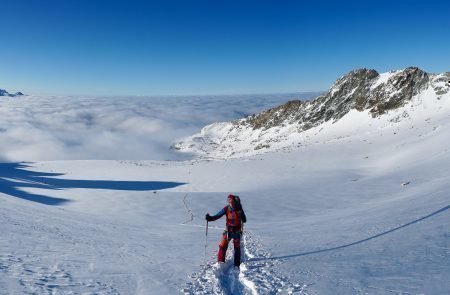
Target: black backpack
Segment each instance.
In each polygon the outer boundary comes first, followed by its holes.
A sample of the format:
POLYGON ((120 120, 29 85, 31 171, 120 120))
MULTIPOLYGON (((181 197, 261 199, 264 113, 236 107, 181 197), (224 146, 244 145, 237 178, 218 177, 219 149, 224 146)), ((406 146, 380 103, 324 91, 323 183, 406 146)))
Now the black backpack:
POLYGON ((240 212, 240 217, 243 223, 244 223, 248 220, 246 220, 246 216, 244 212, 244 210, 241 203, 240 197, 236 195, 232 195, 234 199, 236 208, 236 211, 240 212))

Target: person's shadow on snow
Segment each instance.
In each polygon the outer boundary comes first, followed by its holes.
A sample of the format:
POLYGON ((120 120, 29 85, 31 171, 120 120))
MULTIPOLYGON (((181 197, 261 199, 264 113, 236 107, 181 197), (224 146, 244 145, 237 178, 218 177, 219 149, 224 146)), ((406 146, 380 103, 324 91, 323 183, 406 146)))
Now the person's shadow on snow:
POLYGON ((113 190, 144 191, 153 191, 176 187, 187 183, 175 182, 153 181, 124 181, 102 180, 83 180, 56 178, 65 174, 61 173, 53 173, 32 171, 26 169, 31 166, 26 163, 0 163, 0 193, 6 194, 15 197, 48 205, 59 205, 70 200, 66 199, 53 197, 27 192, 21 188, 37 188, 55 190, 60 190, 72 188, 106 189, 113 190))

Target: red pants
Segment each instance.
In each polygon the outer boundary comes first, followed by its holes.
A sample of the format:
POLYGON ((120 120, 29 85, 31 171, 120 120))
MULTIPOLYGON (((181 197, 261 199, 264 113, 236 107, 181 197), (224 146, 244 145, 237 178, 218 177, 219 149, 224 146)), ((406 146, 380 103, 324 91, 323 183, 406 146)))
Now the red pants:
POLYGON ((224 231, 221 242, 219 246, 218 259, 219 262, 225 262, 226 253, 228 246, 229 241, 233 238, 234 252, 234 264, 235 266, 239 266, 241 262, 241 253, 240 246, 241 232, 234 232, 224 231))

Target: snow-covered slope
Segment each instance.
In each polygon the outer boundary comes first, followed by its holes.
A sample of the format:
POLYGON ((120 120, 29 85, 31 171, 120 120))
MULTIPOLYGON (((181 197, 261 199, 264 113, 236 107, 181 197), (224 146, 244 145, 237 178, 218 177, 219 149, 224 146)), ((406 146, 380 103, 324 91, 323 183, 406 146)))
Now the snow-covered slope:
MULTIPOLYGON (((301 132, 289 132, 289 125, 268 128, 263 136, 280 136, 279 144, 271 143, 279 152, 215 161, 200 159, 184 161, 114 160, 72 160, 0 163, 0 294, 286 294, 447 294, 450 289, 450 173, 450 99, 447 91, 436 96, 436 88, 428 85, 445 85, 440 76, 431 76, 427 85, 401 107, 373 117, 369 109, 350 109, 338 120, 331 119, 301 132), (221 267, 215 265, 217 249, 224 225, 224 219, 211 223, 206 236, 204 215, 224 208, 228 193, 240 194, 248 218, 242 245, 245 254, 240 272, 234 272, 229 261, 221 267)), ((208 150, 209 155, 225 158, 234 151, 246 156, 246 136, 242 136, 242 154, 237 141, 230 142, 230 154, 226 148, 208 150)), ((369 88, 390 80, 392 73, 381 75, 369 88)), ((51 108, 51 102, 40 107, 51 108)), ((249 138, 255 130, 248 129, 249 138)))
POLYGON ((327 133, 341 129, 341 125, 354 125, 354 128, 372 131, 374 127, 381 128, 407 120, 413 123, 416 117, 420 120, 423 107, 432 108, 439 113, 429 114, 433 117, 449 112, 450 73, 440 74, 429 74, 417 68, 412 67, 403 70, 380 74, 373 70, 362 69, 353 71, 337 80, 327 93, 311 101, 292 101, 272 109, 236 121, 216 123, 204 127, 200 133, 189 137, 174 145, 174 148, 181 151, 192 152, 205 157, 220 158, 238 157, 252 155, 300 145, 310 144, 319 140, 331 140, 334 135, 330 138, 314 136, 323 130, 327 133))
POLYGON ((385 125, 385 120, 368 118, 367 113, 354 111, 348 115, 355 120, 363 118, 375 128, 370 132, 352 121, 344 119, 340 125, 329 123, 316 137, 316 141, 293 150, 225 161, 200 160, 179 162, 135 161, 62 161, 0 164, 0 294, 285 294, 446 294, 450 288, 450 234, 449 172, 450 162, 450 113, 446 113, 423 93, 421 104, 408 106, 421 111, 411 112, 407 120, 385 125), (236 193, 241 196, 248 218, 244 244, 245 260, 239 275, 230 270, 228 264, 219 270, 213 265, 224 221, 211 222, 206 238, 204 214, 217 211, 225 205, 227 193, 236 193))

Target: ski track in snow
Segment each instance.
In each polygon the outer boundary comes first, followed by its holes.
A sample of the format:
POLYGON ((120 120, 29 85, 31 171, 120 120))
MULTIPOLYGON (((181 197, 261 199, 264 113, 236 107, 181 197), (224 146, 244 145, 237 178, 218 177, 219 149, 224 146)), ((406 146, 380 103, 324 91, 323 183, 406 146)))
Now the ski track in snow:
POLYGON ((182 290, 183 294, 224 294, 222 295, 237 294, 255 295, 258 294, 308 294, 306 289, 308 285, 302 284, 294 284, 284 277, 276 273, 275 266, 282 262, 275 260, 265 260, 260 258, 270 258, 271 256, 263 247, 256 237, 251 232, 246 231, 243 237, 243 261, 239 272, 234 269, 232 256, 234 255, 232 243, 230 241, 225 264, 218 265, 215 261, 216 257, 211 257, 210 261, 198 272, 190 276, 191 280, 186 287, 182 290), (258 261, 251 260, 258 257, 258 261))
MULTIPOLYGON (((47 266, 38 265, 27 256, 21 257, 10 253, 5 255, 0 255, 0 276, 12 280, 18 283, 18 287, 13 289, 19 292, 14 294, 100 294, 120 294, 116 289, 108 284, 93 280, 81 281, 74 279, 72 275, 59 265, 47 266)), ((2 293, 6 290, 0 290, 0 294, 12 294, 10 293, 2 293)))
POLYGON ((189 219, 188 219, 182 223, 184 225, 189 223, 193 221, 194 217, 194 215, 188 204, 187 198, 188 196, 188 194, 186 194, 183 199, 183 203, 186 210, 189 216, 189 219))

